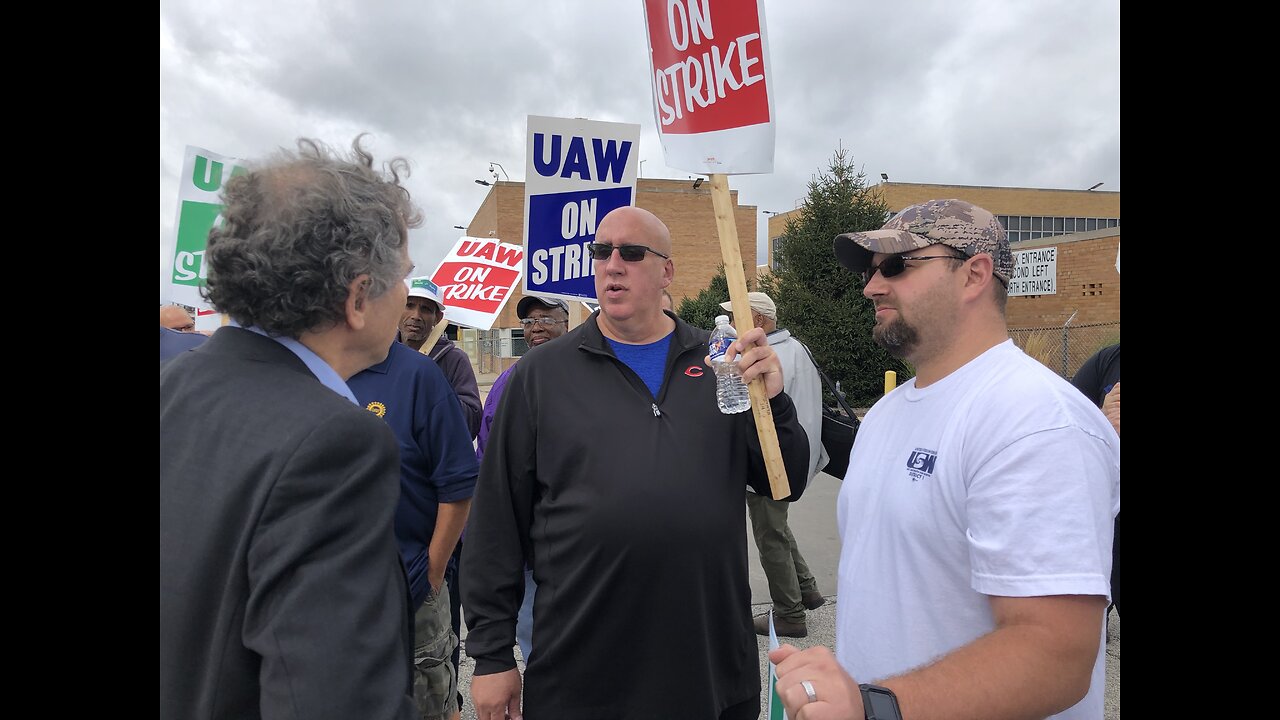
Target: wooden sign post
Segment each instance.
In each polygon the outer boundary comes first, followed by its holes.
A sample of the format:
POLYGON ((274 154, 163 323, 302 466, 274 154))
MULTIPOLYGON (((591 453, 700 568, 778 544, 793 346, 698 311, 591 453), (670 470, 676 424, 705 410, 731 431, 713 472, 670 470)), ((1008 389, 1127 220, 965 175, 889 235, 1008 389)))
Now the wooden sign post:
MULTIPOLYGON (((744 271, 727 175, 711 173, 710 178, 713 205, 736 329, 740 337, 744 331, 740 325, 751 317, 744 271)), ((781 454, 776 430, 763 377, 757 377, 748 386, 755 422, 769 478, 773 499, 780 500, 792 494, 781 454)))
POLYGON ((435 326, 419 350, 421 354, 429 356, 432 350, 449 323, 448 321, 442 318, 435 326))

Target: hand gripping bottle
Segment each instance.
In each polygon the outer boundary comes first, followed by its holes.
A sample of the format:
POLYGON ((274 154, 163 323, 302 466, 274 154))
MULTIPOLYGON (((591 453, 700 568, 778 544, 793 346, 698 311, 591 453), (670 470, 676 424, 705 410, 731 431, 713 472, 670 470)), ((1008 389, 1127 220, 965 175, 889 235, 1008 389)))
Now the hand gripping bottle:
POLYGON ((720 315, 715 318, 716 326, 709 339, 709 352, 711 363, 717 377, 717 399, 720 412, 727 414, 735 414, 749 410, 751 406, 749 392, 743 381, 737 362, 725 362, 724 357, 727 346, 736 339, 736 334, 726 315, 720 315))

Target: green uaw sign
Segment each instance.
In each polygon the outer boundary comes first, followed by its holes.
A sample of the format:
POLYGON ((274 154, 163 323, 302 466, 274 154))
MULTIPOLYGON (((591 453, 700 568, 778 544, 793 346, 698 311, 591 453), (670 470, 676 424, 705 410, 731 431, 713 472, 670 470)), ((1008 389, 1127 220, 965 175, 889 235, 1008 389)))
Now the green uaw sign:
POLYGON ((207 269, 204 260, 208 233, 218 221, 222 209, 219 194, 223 184, 235 175, 243 174, 245 170, 237 159, 220 155, 198 147, 187 146, 182 173, 180 179, 178 217, 176 225, 176 242, 170 277, 170 301, 198 308, 207 308, 208 304, 200 297, 199 288, 205 284, 207 269))

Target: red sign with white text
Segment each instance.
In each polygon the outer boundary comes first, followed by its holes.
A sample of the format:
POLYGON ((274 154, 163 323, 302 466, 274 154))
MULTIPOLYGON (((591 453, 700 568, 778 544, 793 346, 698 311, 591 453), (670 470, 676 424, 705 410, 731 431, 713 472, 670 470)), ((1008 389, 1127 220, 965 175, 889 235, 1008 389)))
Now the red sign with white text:
POLYGON ((507 296, 509 288, 520 278, 519 272, 511 269, 479 266, 469 263, 446 262, 439 267, 433 277, 441 289, 442 299, 448 308, 459 308, 485 313, 497 313, 507 296))
POLYGON ((660 133, 678 135, 724 130, 771 122, 765 69, 766 59, 758 0, 644 0, 651 53, 651 70, 656 113, 660 133))
POLYGON ((516 286, 521 281, 524 255, 523 247, 499 242, 493 238, 462 237, 430 276, 438 288, 440 297, 445 306, 445 318, 455 324, 485 330, 489 329, 516 286))

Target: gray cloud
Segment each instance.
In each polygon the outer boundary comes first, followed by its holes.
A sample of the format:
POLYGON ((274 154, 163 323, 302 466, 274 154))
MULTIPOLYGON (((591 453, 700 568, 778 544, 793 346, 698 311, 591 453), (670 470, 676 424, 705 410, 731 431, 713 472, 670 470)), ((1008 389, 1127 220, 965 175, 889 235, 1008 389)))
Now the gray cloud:
MULTIPOLYGON (((689 173, 665 166, 655 130, 641 4, 571 0, 531 3, 494 0, 465 3, 205 0, 162 0, 160 12, 160 262, 162 282, 172 249, 177 180, 186 144, 245 158, 261 157, 306 135, 344 146, 359 132, 372 132, 371 147, 379 157, 403 155, 415 163, 408 186, 426 214, 426 224, 412 235, 411 251, 420 268, 434 266, 478 208, 486 190, 472 181, 487 176, 487 162, 499 161, 514 180, 524 179, 525 116, 532 114, 639 123, 644 176, 682 178, 689 173)), ((1107 190, 1120 190, 1119 3, 1114 1, 918 0, 870 4, 814 0, 766 6, 777 129, 775 173, 730 179, 742 202, 770 210, 791 209, 840 143, 873 179, 886 171, 894 181, 1081 188, 1103 181, 1107 190)))

